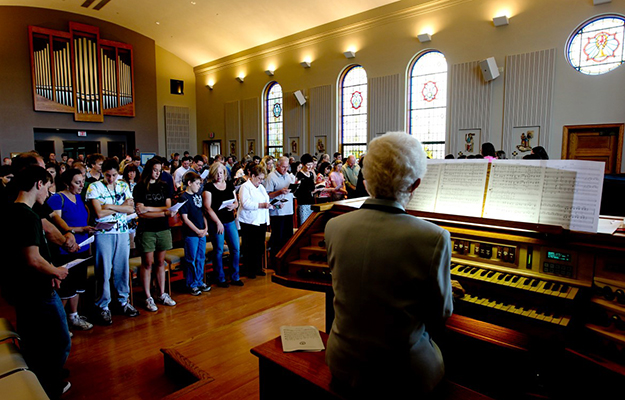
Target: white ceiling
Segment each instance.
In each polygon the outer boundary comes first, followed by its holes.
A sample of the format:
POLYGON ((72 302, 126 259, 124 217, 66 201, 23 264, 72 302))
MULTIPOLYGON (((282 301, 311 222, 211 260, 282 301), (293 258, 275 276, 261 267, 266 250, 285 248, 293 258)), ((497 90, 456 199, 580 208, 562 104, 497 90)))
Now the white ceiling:
POLYGON ((102 0, 96 0, 87 8, 81 6, 86 0, 0 0, 0 5, 28 6, 55 9, 84 15, 108 21, 140 33, 155 40, 156 44, 176 55, 192 66, 198 65, 339 19, 398 1, 394 0, 192 0, 111 0, 99 10, 94 10, 102 0))

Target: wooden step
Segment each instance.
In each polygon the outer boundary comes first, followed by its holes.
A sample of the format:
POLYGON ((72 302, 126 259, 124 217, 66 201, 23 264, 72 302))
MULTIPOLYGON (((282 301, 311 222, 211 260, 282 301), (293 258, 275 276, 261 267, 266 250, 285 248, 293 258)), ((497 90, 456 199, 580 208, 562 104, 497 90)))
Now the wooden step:
POLYGON ((324 233, 315 233, 310 236, 311 238, 311 245, 313 246, 325 247, 325 243, 324 238, 325 238, 324 233), (323 240, 324 244, 323 246, 322 246, 318 243, 322 242, 323 240))

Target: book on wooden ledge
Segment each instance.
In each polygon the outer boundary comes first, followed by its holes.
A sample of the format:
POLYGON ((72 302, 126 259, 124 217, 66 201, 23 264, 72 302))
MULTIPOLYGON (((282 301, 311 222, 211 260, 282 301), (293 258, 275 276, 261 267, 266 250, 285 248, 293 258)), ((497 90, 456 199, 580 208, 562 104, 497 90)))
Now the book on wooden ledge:
POLYGON ((285 352, 303 351, 314 352, 325 350, 319 331, 315 326, 280 326, 280 332, 283 350, 285 352))

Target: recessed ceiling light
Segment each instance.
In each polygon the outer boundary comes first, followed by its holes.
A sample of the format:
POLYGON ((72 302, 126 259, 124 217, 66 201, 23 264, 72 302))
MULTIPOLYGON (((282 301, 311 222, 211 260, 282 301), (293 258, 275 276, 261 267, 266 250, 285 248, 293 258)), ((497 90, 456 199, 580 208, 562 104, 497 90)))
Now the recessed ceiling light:
POLYGON ((196 5, 196 2, 195 1, 191 1, 192 6, 193 5, 196 5))
POLYGON ((160 25, 160 22, 156 22, 157 25, 160 25))

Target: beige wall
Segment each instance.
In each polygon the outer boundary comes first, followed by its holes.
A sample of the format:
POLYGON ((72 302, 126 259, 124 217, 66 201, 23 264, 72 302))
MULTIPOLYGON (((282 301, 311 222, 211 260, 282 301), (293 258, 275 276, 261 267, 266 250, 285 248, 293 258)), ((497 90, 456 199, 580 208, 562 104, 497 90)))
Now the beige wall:
POLYGON ((23 7, 9 7, 1 6, 0 12, 0 64, 0 152, 3 157, 10 153, 34 149, 34 128, 113 131, 128 131, 135 132, 136 146, 141 151, 158 151, 158 144, 154 139, 157 126, 156 108, 157 103, 155 56, 155 45, 153 40, 137 33, 113 24, 79 15, 46 9, 23 7), (28 26, 33 25, 63 31, 69 31, 69 23, 73 21, 100 27, 100 38, 128 43, 134 46, 136 115, 134 118, 105 116, 103 123, 75 122, 73 114, 39 112, 33 111, 32 86, 28 34, 28 26))
POLYGON ((196 92, 195 75, 192 67, 181 59, 159 46, 156 46, 157 104, 158 132, 158 154, 165 155, 166 149, 165 124, 165 117, 164 110, 165 106, 187 107, 189 110, 189 115, 190 145, 188 150, 192 154, 197 154, 199 148, 201 151, 201 143, 198 144, 196 130, 197 125, 196 108, 196 92), (180 80, 184 80, 184 95, 172 95, 170 92, 170 79, 180 80))
MULTIPOLYGON (((264 87, 271 79, 279 82, 286 93, 301 89, 307 95, 310 88, 332 84, 336 102, 336 85, 339 74, 351 61, 365 66, 369 78, 399 74, 405 87, 407 67, 412 58, 421 51, 430 48, 442 51, 451 65, 495 57, 499 66, 505 66, 506 56, 555 48, 557 53, 550 142, 548 151, 554 159, 560 157, 563 125, 625 122, 625 90, 625 66, 602 76, 585 76, 572 69, 565 60, 564 49, 568 36, 583 21, 598 14, 625 10, 625 0, 613 0, 609 5, 593 6, 592 1, 550 0, 509 0, 505 2, 511 11, 510 25, 496 29, 490 20, 497 15, 503 2, 496 0, 444 0, 436 2, 403 1, 286 38, 195 68, 197 79, 198 132, 214 131, 218 138, 225 138, 224 103, 260 97, 264 87), (432 27, 433 38, 430 43, 420 44, 415 36, 427 27, 432 27), (357 53, 355 60, 348 60, 341 54, 350 46, 355 46, 357 53), (312 57, 312 68, 304 69, 298 64, 307 56, 312 57), (268 77, 264 72, 271 63, 276 67, 275 77, 268 77), (215 81, 214 90, 210 91, 204 87, 210 78, 215 81), (234 79, 242 71, 246 76, 243 84, 234 79)), ((502 144, 505 82, 503 75, 492 82, 493 100, 490 115, 493 142, 497 148, 502 144)), ((310 140, 307 136, 304 151, 310 151, 310 140)), ((331 134, 336 136, 336 121, 334 121, 331 134)))

